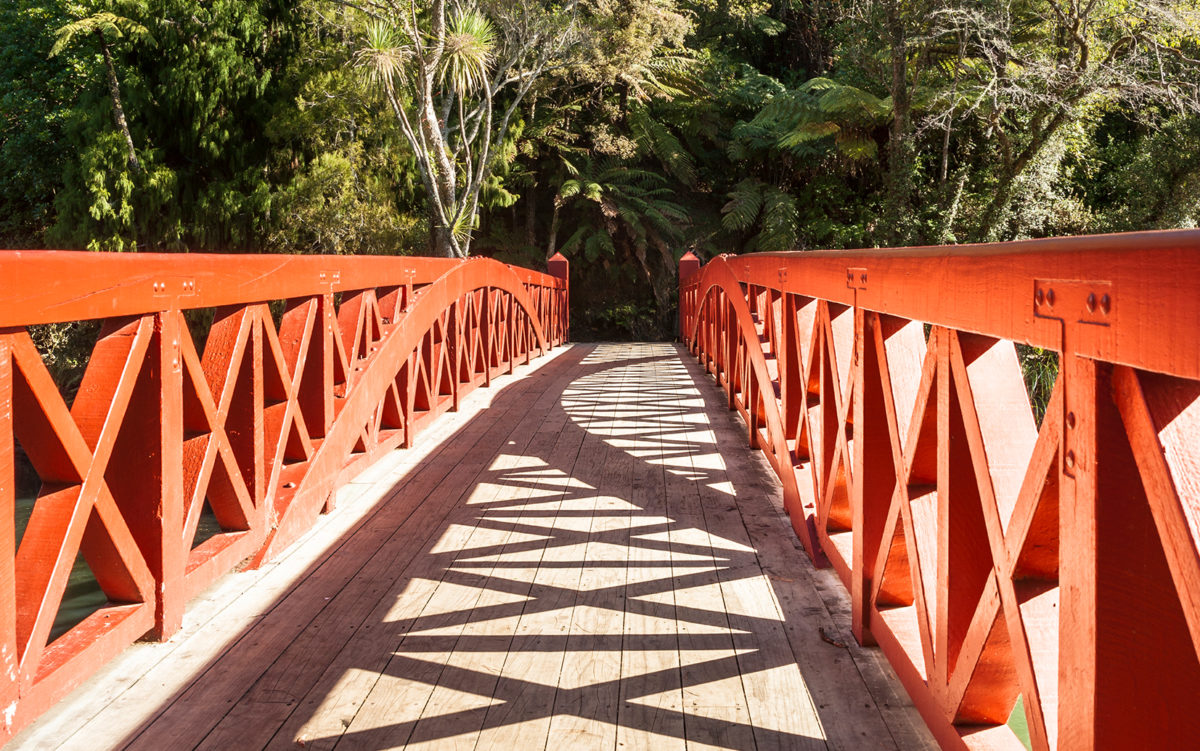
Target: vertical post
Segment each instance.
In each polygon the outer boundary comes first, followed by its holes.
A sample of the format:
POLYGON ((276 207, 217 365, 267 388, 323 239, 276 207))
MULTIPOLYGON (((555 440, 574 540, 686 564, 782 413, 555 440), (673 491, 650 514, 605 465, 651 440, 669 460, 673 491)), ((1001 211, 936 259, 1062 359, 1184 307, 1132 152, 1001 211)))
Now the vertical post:
POLYGON ((799 437, 801 413, 805 403, 806 391, 801 379, 801 374, 803 366, 799 339, 803 332, 798 332, 796 322, 796 296, 784 292, 783 299, 782 328, 778 359, 779 376, 781 391, 781 412, 785 436, 789 440, 795 440, 799 437))
POLYGON ((872 576, 879 556, 888 512, 898 479, 891 446, 884 393, 880 322, 878 314, 855 307, 856 372, 854 379, 854 479, 850 495, 853 535, 853 559, 851 566, 852 630, 860 644, 874 644, 870 632, 870 594, 873 588, 872 576))
MULTIPOLYGON (((335 407, 335 379, 337 351, 337 344, 334 339, 337 331, 337 318, 333 292, 322 294, 320 309, 320 330, 314 334, 321 337, 321 352, 323 416, 321 426, 321 437, 326 436, 332 427, 335 407)), ((405 313, 411 303, 411 288, 406 288, 405 301, 405 313)))
POLYGON ((448 360, 452 369, 451 380, 452 395, 451 406, 451 411, 458 412, 460 407, 460 387, 462 367, 461 361, 464 356, 465 348, 462 344, 462 330, 463 324, 460 309, 460 300, 455 300, 450 309, 448 320, 447 333, 448 360))
POLYGON ((550 275, 563 281, 564 285, 563 292, 563 301, 559 313, 561 320, 562 341, 564 345, 569 339, 569 261, 560 253, 556 253, 547 262, 548 271, 550 275))
POLYGON ((1064 427, 1060 464, 1060 552, 1059 703, 1060 741, 1068 747, 1095 748, 1096 659, 1097 532, 1096 525, 1096 487, 1093 460, 1095 445, 1096 366, 1094 362, 1071 354, 1064 343, 1061 367, 1065 389, 1064 422, 1075 424, 1070 428, 1064 427))
MULTIPOLYGON (((157 389, 158 403, 147 417, 152 420, 157 416, 158 430, 148 438, 158 444, 151 449, 157 460, 150 470, 158 478, 157 499, 150 507, 156 507, 152 515, 142 512, 155 539, 141 546, 157 585, 154 637, 165 641, 181 627, 186 598, 184 582, 189 547, 183 537, 184 516, 183 447, 183 380, 179 338, 182 334, 179 311, 169 311, 156 316, 155 335, 148 361, 151 382, 157 389)), ((144 483, 149 495, 155 493, 150 483, 144 483)))
MULTIPOLYGON (((14 706, 18 698, 18 671, 16 621, 15 556, 16 552, 15 533, 15 444, 13 436, 12 363, 7 340, 0 339, 0 709, 14 706)), ((14 726, 12 712, 0 714, 0 745, 10 737, 14 726)))
POLYGON ((482 295, 482 302, 480 307, 479 334, 483 344, 482 355, 484 362, 484 385, 490 387, 491 383, 494 352, 494 305, 489 288, 484 288, 482 295))
POLYGON ((1152 506, 1131 445, 1129 428, 1114 400, 1113 366, 1073 354, 1072 325, 1067 324, 1063 352, 1064 402, 1060 472, 1060 583, 1058 748, 1102 749, 1151 748, 1193 748, 1200 733, 1200 717, 1178 709, 1200 692, 1200 666, 1152 506))
POLYGON ((679 300, 679 340, 686 342, 688 334, 687 328, 690 316, 684 290, 685 285, 694 274, 698 272, 701 267, 700 259, 692 252, 688 251, 681 258, 678 265, 678 283, 680 291, 679 300))

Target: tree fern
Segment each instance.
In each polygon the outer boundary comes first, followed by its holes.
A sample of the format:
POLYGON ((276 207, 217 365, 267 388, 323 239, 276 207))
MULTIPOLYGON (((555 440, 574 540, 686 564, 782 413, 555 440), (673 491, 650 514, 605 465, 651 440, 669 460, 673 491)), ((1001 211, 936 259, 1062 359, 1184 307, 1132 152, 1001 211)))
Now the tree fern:
POLYGON ((676 136, 667 128, 650 116, 648 110, 639 107, 630 112, 629 118, 635 137, 644 148, 663 163, 672 176, 688 187, 694 187, 698 177, 697 169, 694 157, 688 152, 676 136))
POLYGON ((762 230, 754 241, 758 249, 764 251, 783 251, 795 249, 797 241, 798 219, 798 212, 795 198, 778 187, 772 186, 764 190, 762 218, 762 230))
POLYGON ((727 230, 736 231, 744 231, 753 226, 763 208, 765 184, 756 178, 747 178, 738 183, 728 195, 730 200, 722 209, 722 224, 727 230))
POLYGON ((126 36, 143 42, 153 42, 153 37, 145 26, 125 17, 109 12, 98 12, 59 28, 55 33, 56 40, 49 54, 52 58, 57 55, 79 37, 94 34, 99 34, 110 40, 126 36))

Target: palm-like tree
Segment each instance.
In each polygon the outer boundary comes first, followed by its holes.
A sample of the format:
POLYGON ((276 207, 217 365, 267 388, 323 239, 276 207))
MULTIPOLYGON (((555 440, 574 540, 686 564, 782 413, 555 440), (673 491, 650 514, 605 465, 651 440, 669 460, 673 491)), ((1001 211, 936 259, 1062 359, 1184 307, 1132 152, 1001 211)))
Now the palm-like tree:
MULTIPOLYGON (((92 39, 98 43, 103 57, 113 110, 114 123, 125 139, 130 167, 136 173, 141 170, 121 98, 119 82, 112 56, 112 43, 122 38, 153 43, 153 38, 146 27, 127 16, 93 6, 90 13, 56 30, 56 41, 50 52, 51 57, 56 56, 73 43, 81 40, 92 39)), ((134 3, 121 3, 129 10, 137 12, 145 9, 134 3)), ((105 3, 103 8, 114 8, 115 3, 105 3)))
POLYGON ((491 179, 497 158, 496 147, 506 135, 519 104, 551 62, 564 55, 574 32, 574 13, 579 0, 570 0, 535 13, 528 7, 506 9, 505 4, 483 4, 469 1, 448 5, 446 0, 432 0, 422 13, 412 0, 380 0, 370 5, 378 19, 368 25, 364 42, 355 55, 356 63, 383 92, 415 156, 427 195, 435 250, 440 255, 463 257, 469 253, 471 236, 477 222, 481 192, 491 179))

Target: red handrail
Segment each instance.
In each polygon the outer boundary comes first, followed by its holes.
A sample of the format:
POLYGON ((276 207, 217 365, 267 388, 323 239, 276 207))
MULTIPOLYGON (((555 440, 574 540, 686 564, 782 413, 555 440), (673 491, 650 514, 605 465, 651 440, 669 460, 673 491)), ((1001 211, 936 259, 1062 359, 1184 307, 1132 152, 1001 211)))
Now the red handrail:
POLYGON ((460 261, 399 257, 239 256, 0 251, 0 744, 130 643, 148 633, 164 639, 179 628, 187 601, 242 561, 262 562, 293 541, 332 505, 336 488, 388 450, 411 445, 423 427, 477 386, 567 339, 567 263, 560 255, 551 261, 552 276, 483 259, 460 261), (68 407, 27 330, 27 326, 96 319, 103 321, 77 394, 68 407), (76 555, 81 553, 110 602, 57 638, 49 638, 76 555), (19 547, 14 531, 14 468, 18 442, 43 482, 19 547), (193 548, 198 522, 207 503, 223 531, 193 548), (197 315, 185 311, 212 309, 212 325, 202 337, 197 315))
POLYGON ((688 255, 680 266, 681 337, 725 389, 747 422, 751 445, 761 447, 782 479, 785 505, 813 560, 830 562, 852 595, 854 635, 883 649, 938 740, 946 748, 1022 748, 1007 723, 1020 697, 1034 749, 1200 748, 1200 593, 1200 232, 1182 231, 917 249, 720 256, 702 268, 688 255), (1060 352, 1059 374, 1040 426, 1035 422, 1014 342, 1060 352))

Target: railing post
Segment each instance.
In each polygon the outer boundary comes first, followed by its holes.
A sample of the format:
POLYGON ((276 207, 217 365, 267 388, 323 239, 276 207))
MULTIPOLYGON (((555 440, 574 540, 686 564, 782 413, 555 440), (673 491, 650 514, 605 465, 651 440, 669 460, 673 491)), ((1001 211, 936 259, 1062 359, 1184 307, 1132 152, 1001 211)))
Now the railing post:
MULTIPOLYGON (((15 481, 13 425, 13 389, 12 366, 8 342, 0 339, 0 464, 6 465, 0 475, 0 708, 14 706, 18 699, 18 657, 16 623, 15 530, 15 504, 16 496, 15 481)), ((14 713, 0 714, 0 744, 10 737, 14 724, 14 713)))
POLYGON ((183 448, 183 376, 179 338, 182 334, 179 312, 166 312, 155 315, 154 335, 145 365, 134 393, 124 425, 129 437, 128 443, 113 454, 113 467, 122 469, 109 478, 110 485, 151 572, 156 585, 154 639, 165 641, 181 627, 186 598, 184 582, 188 551, 187 541, 183 540, 184 516, 183 448))
POLYGON ((850 496, 853 536, 852 580, 850 585, 852 604, 852 632, 861 644, 868 645, 876 643, 870 632, 869 613, 873 578, 889 508, 897 482, 887 422, 877 342, 878 316, 856 307, 854 311, 856 348, 853 405, 854 434, 854 476, 850 496))
POLYGON ((569 340, 569 261, 560 253, 555 253, 547 262, 548 274, 563 281, 564 287, 560 304, 561 328, 562 344, 569 340))
POLYGON ((688 334, 686 327, 690 313, 685 297, 684 287, 692 275, 698 272, 701 267, 700 259, 691 251, 687 251, 681 258, 678 265, 677 282, 680 290, 678 316, 679 329, 678 334, 680 341, 686 341, 688 334))

